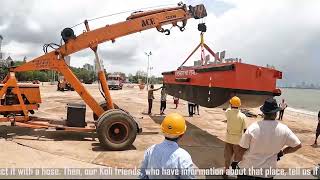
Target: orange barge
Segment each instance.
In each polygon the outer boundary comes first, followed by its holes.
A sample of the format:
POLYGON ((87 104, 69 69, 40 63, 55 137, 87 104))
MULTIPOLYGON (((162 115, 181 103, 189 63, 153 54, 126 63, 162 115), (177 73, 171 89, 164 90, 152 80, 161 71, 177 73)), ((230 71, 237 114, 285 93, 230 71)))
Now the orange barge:
POLYGON ((210 108, 221 106, 225 107, 228 103, 228 100, 235 95, 239 97, 242 101, 242 107, 257 107, 263 104, 264 100, 271 97, 281 95, 281 90, 276 88, 276 80, 282 78, 282 72, 268 68, 247 64, 236 62, 238 63, 227 63, 203 66, 183 67, 178 70, 162 73, 167 93, 171 95, 202 106, 210 108))
POLYGON ((213 52, 203 41, 203 33, 206 29, 205 25, 199 26, 201 32, 201 42, 177 70, 162 73, 163 77, 163 82, 166 87, 166 90, 168 94, 199 105, 210 108, 219 107, 227 107, 229 103, 230 98, 236 95, 242 100, 242 107, 251 108, 261 106, 266 99, 272 97, 281 95, 281 90, 276 88, 276 83, 277 79, 282 79, 282 72, 271 68, 264 67, 242 63, 238 61, 234 62, 223 62, 223 57, 219 57, 218 53, 213 52), (182 65, 194 54, 194 52, 201 47, 201 61, 200 65, 187 67, 182 65), (207 63, 204 57, 204 48, 215 58, 215 63, 207 63))

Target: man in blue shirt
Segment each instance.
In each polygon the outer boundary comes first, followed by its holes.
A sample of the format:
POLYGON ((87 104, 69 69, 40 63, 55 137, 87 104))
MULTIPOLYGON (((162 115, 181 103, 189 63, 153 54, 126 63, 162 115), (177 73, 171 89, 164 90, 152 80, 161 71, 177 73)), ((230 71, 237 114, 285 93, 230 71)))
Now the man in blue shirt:
POLYGON ((183 149, 178 146, 177 141, 182 137, 186 130, 186 126, 185 119, 180 115, 176 113, 171 113, 166 116, 161 125, 161 130, 165 137, 165 139, 162 143, 154 145, 147 149, 145 153, 143 163, 142 161, 141 171, 139 177, 141 179, 195 179, 194 169, 196 168, 189 153, 183 149))

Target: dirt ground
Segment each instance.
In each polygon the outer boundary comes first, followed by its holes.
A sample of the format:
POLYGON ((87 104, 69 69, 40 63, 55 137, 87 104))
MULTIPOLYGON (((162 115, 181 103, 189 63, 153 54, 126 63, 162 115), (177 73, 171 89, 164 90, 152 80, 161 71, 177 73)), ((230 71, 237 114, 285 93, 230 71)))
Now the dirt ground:
MULTIPOLYGON (((138 87, 130 88, 125 86, 123 90, 112 90, 111 94, 115 103, 122 108, 130 112, 138 121, 143 130, 142 134, 138 135, 133 145, 129 150, 123 151, 107 151, 100 147, 98 139, 95 138, 95 134, 86 133, 46 132, 7 126, 9 123, 0 123, 0 134, 8 139, 1 139, 0 167, 32 167, 43 168, 54 167, 58 168, 71 167, 75 167, 96 168, 103 167, 138 168, 143 158, 144 152, 147 148, 156 143, 160 143, 164 138, 160 133, 159 125, 162 121, 164 117, 159 115, 160 91, 155 92, 155 98, 152 116, 146 115, 147 107, 147 94, 146 90, 140 91, 138 87)), ((195 164, 200 168, 223 167, 223 162, 224 138, 226 126, 226 119, 222 109, 217 108, 211 109, 200 107, 200 116, 188 117, 187 106, 186 102, 181 100, 178 109, 174 109, 173 99, 168 95, 166 114, 172 112, 178 112, 186 117, 188 129, 186 134, 180 142, 181 147, 187 150, 191 155, 195 164)), ((307 168, 312 168, 319 162, 320 156, 320 148, 309 146, 313 143, 314 137, 314 133, 317 123, 314 118, 291 112, 285 112, 283 123, 287 124, 298 136, 304 147, 296 153, 287 155, 278 163, 279 167, 286 168, 300 167, 307 168)), ((58 119, 66 119, 66 103, 78 103, 82 101, 76 92, 60 92, 56 91, 56 87, 52 85, 40 85, 42 98, 42 103, 35 116, 58 119)), ((99 101, 103 100, 98 89, 98 84, 86 85, 90 93, 99 101)), ((87 105, 86 120, 92 121, 92 112, 87 105)), ((247 118, 249 124, 262 118, 247 118)), ((260 113, 257 109, 252 109, 252 112, 260 113)))

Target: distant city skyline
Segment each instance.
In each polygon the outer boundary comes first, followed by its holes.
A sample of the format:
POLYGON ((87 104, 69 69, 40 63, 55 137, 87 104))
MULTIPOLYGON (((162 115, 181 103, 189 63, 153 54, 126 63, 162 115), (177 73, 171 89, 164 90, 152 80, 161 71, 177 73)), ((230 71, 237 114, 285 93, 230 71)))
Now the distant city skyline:
POLYGON ((279 87, 290 88, 299 88, 314 89, 320 89, 320 83, 311 83, 303 81, 302 82, 294 83, 283 85, 279 85, 279 87))

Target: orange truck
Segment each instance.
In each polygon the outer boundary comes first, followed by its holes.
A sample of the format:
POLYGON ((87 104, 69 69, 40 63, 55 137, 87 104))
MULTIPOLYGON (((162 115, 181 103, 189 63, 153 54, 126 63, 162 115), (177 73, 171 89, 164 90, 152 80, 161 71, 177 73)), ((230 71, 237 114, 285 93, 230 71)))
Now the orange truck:
POLYGON ((123 87, 124 80, 123 77, 119 76, 121 75, 115 74, 111 74, 107 76, 107 80, 109 89, 121 90, 123 87))
POLYGON ((74 91, 74 89, 70 83, 63 77, 65 76, 60 76, 58 82, 57 87, 57 91, 74 91))

